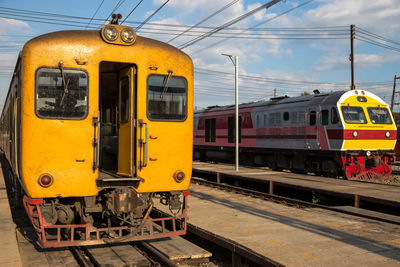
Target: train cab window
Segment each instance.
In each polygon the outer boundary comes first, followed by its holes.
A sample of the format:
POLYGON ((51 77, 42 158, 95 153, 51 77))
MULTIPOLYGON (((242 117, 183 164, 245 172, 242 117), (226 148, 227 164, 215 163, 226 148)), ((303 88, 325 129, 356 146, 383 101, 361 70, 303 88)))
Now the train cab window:
POLYGON ((284 112, 283 115, 283 119, 284 121, 288 121, 290 116, 289 117, 289 112, 284 112))
POLYGON ((341 108, 343 115, 343 117, 346 123, 362 124, 366 124, 367 122, 366 117, 362 108, 361 107, 347 106, 342 106, 341 108))
POLYGON ((37 116, 41 118, 72 119, 81 119, 86 118, 88 106, 88 75, 84 70, 68 69, 63 69, 64 76, 63 78, 60 69, 56 68, 39 68, 36 73, 36 97, 35 108, 37 116))
POLYGON ((316 123, 316 111, 311 111, 310 114, 310 120, 309 122, 311 126, 315 125, 316 123))
POLYGON ((334 107, 332 107, 331 110, 331 123, 333 124, 337 124, 339 121, 338 112, 337 114, 337 109, 334 107))
POLYGON ((386 108, 368 107, 367 109, 370 119, 373 124, 392 124, 392 122, 388 109, 386 108))
POLYGON ((147 108, 147 116, 150 120, 173 121, 182 121, 186 120, 187 114, 187 82, 185 78, 168 75, 150 75, 148 79, 147 108))
POLYGON ((321 113, 321 125, 325 126, 329 124, 329 110, 322 110, 321 113))

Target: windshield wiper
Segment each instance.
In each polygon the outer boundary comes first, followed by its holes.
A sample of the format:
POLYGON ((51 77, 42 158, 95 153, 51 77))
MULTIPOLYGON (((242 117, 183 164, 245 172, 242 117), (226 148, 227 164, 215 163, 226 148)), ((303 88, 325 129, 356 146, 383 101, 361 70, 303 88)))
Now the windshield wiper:
POLYGON ((60 106, 61 106, 66 95, 69 91, 68 92, 68 87, 69 79, 67 83, 66 84, 65 79, 63 67, 63 63, 61 60, 59 63, 60 72, 61 70, 62 82, 64 87, 64 91, 60 102, 60 106))
POLYGON ((160 97, 162 100, 164 96, 168 89, 168 84, 173 72, 174 71, 169 70, 168 72, 168 76, 164 85, 163 91, 161 95, 160 96, 160 97))

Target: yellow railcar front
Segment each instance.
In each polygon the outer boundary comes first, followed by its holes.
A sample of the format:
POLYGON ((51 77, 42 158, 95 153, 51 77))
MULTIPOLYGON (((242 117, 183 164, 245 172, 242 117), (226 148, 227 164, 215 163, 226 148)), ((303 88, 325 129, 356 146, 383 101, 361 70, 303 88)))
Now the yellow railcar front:
POLYGON ((21 184, 26 195, 24 199, 25 207, 39 235, 40 243, 43 247, 104 243, 103 235, 129 236, 122 241, 154 238, 168 235, 183 234, 186 230, 186 208, 185 203, 191 175, 193 116, 193 65, 190 57, 168 44, 137 36, 131 28, 118 25, 107 25, 100 31, 62 31, 39 36, 26 43, 20 55, 22 84, 20 127, 21 131, 19 155, 20 163, 13 166, 19 174, 21 184), (183 219, 181 230, 177 229, 154 236, 153 230, 147 230, 152 233, 143 237, 143 227, 150 224, 149 217, 154 197, 170 207, 174 212, 173 219, 183 219), (90 223, 95 237, 88 234, 76 242, 70 229, 90 223), (47 240, 48 229, 59 229, 58 236, 65 230, 71 236, 64 242, 47 240), (121 219, 122 228, 110 221, 96 224, 96 219, 107 213, 112 220, 121 219), (102 228, 116 227, 112 233, 102 228))

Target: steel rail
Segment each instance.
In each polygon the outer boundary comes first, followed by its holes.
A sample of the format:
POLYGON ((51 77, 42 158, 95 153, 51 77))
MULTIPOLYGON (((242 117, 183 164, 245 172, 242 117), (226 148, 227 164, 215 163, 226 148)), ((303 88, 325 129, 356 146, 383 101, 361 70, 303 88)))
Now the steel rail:
POLYGON ((196 177, 192 177, 192 182, 225 190, 249 196, 270 200, 275 202, 293 206, 306 207, 319 208, 336 212, 338 212, 356 216, 394 224, 400 225, 400 217, 398 216, 391 215, 392 218, 385 218, 381 216, 374 214, 368 214, 355 211, 348 210, 344 210, 337 207, 334 207, 313 203, 301 200, 290 198, 253 190, 230 185, 213 182, 196 177))

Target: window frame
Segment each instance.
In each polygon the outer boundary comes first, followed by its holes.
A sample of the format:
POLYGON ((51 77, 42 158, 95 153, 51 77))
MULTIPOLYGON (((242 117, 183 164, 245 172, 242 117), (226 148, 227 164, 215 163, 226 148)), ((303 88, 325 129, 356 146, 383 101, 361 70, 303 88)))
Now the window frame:
POLYGON ((181 120, 162 119, 158 119, 150 118, 149 115, 149 106, 148 108, 149 102, 149 80, 151 76, 157 76, 168 77, 168 75, 162 74, 150 74, 147 76, 146 87, 146 116, 149 121, 160 122, 184 122, 187 120, 188 116, 188 106, 189 102, 188 95, 189 88, 187 79, 183 76, 178 76, 172 75, 171 78, 175 77, 178 78, 183 78, 183 79, 185 83, 186 90, 185 94, 186 98, 186 102, 185 117, 181 120))
POLYGON ((340 108, 341 115, 343 116, 343 119, 346 124, 368 124, 368 119, 363 108, 364 107, 358 106, 352 106, 342 105, 340 108), (365 122, 364 123, 360 122, 350 122, 346 121, 343 110, 343 108, 345 108, 346 107, 351 107, 360 108, 363 112, 365 120, 365 122))
POLYGON ((329 113, 329 109, 323 109, 322 111, 321 109, 320 115, 321 113, 320 125, 323 126, 328 126, 330 121, 329 113), (325 118, 325 122, 324 120, 325 118))
POLYGON ((386 107, 367 107, 367 111, 369 119, 372 124, 381 125, 392 125, 393 123, 393 121, 390 115, 390 110, 386 107), (385 109, 388 113, 390 121, 390 123, 377 123, 373 122, 373 120, 371 118, 370 113, 370 109, 385 109))
POLYGON ((88 117, 89 111, 90 98, 89 97, 89 89, 90 79, 88 71, 84 69, 80 68, 63 68, 63 70, 76 70, 84 72, 86 74, 87 78, 86 94, 87 102, 85 113, 83 116, 79 117, 60 117, 42 116, 38 114, 37 109, 37 105, 38 83, 38 71, 41 69, 60 69, 59 67, 49 66, 40 66, 36 69, 35 74, 35 80, 34 85, 35 89, 34 94, 34 108, 35 114, 38 118, 42 119, 59 120, 70 120, 74 121, 84 120, 88 117))

